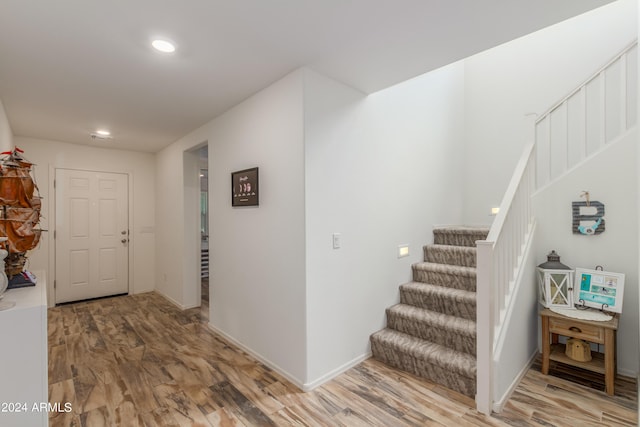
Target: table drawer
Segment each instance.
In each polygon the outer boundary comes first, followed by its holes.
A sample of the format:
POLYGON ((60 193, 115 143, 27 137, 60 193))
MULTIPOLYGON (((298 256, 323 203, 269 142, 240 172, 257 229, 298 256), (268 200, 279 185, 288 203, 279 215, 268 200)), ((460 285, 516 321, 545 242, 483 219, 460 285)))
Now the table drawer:
POLYGON ((598 327, 593 325, 589 325, 576 321, 575 323, 568 319, 563 319, 549 318, 549 328, 551 333, 555 333, 560 335, 578 338, 593 342, 600 343, 604 343, 604 328, 598 327))

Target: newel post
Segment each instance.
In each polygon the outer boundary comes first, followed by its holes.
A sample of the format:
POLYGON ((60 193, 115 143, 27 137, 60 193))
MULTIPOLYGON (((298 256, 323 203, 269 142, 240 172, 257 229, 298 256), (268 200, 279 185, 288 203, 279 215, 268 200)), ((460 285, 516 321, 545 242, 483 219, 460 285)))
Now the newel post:
POLYGON ((493 276, 493 254, 494 242, 484 240, 476 242, 477 252, 476 300, 477 354, 477 376, 476 407, 479 412, 487 415, 491 415, 493 404, 493 347, 495 326, 494 321, 494 301, 493 276))

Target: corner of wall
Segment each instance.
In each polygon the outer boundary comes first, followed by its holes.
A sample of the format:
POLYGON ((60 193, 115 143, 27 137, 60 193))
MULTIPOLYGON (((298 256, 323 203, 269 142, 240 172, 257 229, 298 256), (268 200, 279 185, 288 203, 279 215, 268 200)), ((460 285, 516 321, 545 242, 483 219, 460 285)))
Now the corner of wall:
POLYGON ((0 151, 8 151, 12 149, 14 144, 13 141, 13 135, 4 106, 0 98, 0 151))

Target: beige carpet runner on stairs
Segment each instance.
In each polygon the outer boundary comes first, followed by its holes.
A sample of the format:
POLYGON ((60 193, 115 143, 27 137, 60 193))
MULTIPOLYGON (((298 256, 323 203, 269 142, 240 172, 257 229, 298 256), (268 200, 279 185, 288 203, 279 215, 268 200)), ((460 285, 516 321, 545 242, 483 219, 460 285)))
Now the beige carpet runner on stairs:
POLYGON ((442 227, 434 229, 434 244, 424 246, 424 261, 413 265, 413 281, 400 286, 400 303, 386 309, 387 327, 371 335, 371 345, 374 358, 392 366, 412 373, 471 397, 476 395, 476 254, 475 241, 485 239, 489 230, 484 228, 462 227, 442 227))

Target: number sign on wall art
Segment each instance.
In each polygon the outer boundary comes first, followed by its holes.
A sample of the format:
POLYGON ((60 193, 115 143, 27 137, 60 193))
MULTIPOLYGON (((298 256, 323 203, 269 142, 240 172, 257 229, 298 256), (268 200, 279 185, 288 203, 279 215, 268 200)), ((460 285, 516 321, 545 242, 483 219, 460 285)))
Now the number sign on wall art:
POLYGON ((248 169, 231 173, 232 189, 232 207, 249 206, 259 206, 259 192, 258 167, 248 169))

